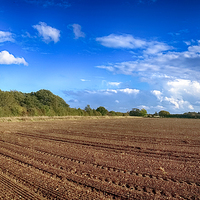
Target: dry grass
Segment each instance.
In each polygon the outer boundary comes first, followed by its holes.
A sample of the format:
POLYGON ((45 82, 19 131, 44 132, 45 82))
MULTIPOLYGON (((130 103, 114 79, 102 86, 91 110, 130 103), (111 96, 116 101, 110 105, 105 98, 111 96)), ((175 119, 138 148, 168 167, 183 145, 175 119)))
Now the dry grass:
POLYGON ((33 121, 44 121, 61 120, 81 120, 102 119, 106 119, 123 118, 140 118, 142 117, 125 116, 36 116, 30 117, 26 116, 24 117, 2 117, 0 118, 0 122, 16 122, 33 121))

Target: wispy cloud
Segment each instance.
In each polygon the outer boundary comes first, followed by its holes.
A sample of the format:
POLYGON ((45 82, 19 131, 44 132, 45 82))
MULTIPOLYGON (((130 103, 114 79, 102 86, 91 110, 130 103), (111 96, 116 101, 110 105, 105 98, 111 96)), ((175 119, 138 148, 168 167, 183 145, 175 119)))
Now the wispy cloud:
MULTIPOLYGON (((150 99, 151 105, 148 105, 149 102, 143 102, 143 106, 147 103, 147 106, 152 110, 159 106, 164 109, 166 108, 173 113, 178 113, 185 112, 193 110, 199 110, 199 104, 195 103, 200 101, 200 70, 199 66, 200 60, 200 41, 195 41, 187 42, 188 47, 186 51, 175 51, 175 48, 171 47, 164 43, 155 41, 146 41, 143 46, 136 47, 143 50, 138 53, 136 50, 134 53, 134 59, 131 61, 127 61, 115 63, 110 63, 107 65, 100 65, 95 67, 107 70, 114 73, 136 76, 139 77, 142 82, 146 82, 150 84, 151 88, 155 88, 151 92, 147 93, 145 98, 150 99), (157 105, 153 105, 155 100, 153 96, 157 99, 157 105)), ((113 48, 117 46, 116 44, 114 45, 106 45, 113 48)), ((117 47, 122 47, 119 42, 117 47)), ((139 94, 144 94, 141 90, 139 94)), ((128 47, 130 45, 124 45, 128 47)))
POLYGON ((57 6, 66 8, 70 7, 70 5, 69 1, 63 0, 23 0, 28 3, 40 5, 45 7, 52 6, 57 6))
POLYGON ((187 51, 179 52, 172 51, 168 51, 165 53, 158 53, 151 55, 153 54, 146 55, 146 51, 149 51, 148 48, 143 52, 143 57, 134 61, 126 61, 119 63, 115 63, 113 64, 109 63, 108 65, 104 65, 96 66, 99 68, 106 69, 109 71, 122 74, 131 75, 135 75, 139 73, 140 73, 140 76, 149 77, 151 73, 152 76, 156 73, 162 75, 166 77, 187 78, 195 78, 199 79, 200 75, 199 65, 200 61, 200 45, 192 45, 194 46, 189 46, 187 51))
POLYGON ((184 99, 177 99, 173 97, 168 98, 170 97, 165 97, 165 101, 167 101, 174 105, 174 109, 180 109, 184 108, 192 110, 195 108, 187 101, 182 100, 184 99))
POLYGON ((54 43, 57 43, 59 41, 60 37, 60 30, 57 29, 47 25, 46 23, 42 22, 41 22, 38 24, 33 26, 33 28, 37 30, 39 34, 39 35, 43 37, 44 42, 48 43, 52 41, 54 41, 54 43))
POLYGON ((179 30, 178 32, 169 32, 168 34, 174 37, 177 36, 181 36, 179 35, 184 34, 187 33, 185 34, 189 33, 189 30, 187 29, 181 29, 183 30, 179 30))
POLYGON ((199 97, 200 95, 200 83, 198 81, 194 81, 182 79, 177 79, 175 80, 166 82, 170 89, 169 90, 169 91, 178 97, 179 97, 179 95, 184 93, 187 94, 199 97))
POLYGON ((87 82, 91 80, 81 79, 79 79, 83 82, 87 82))
POLYGON ((23 38, 36 38, 36 36, 33 36, 28 32, 27 31, 21 35, 23 38))
POLYGON ((153 55, 155 55, 161 52, 163 52, 167 51, 174 48, 172 48, 172 47, 164 43, 155 41, 151 41, 153 42, 147 42, 147 45, 145 51, 144 49, 144 54, 151 55, 155 54, 153 55))
POLYGON ((151 90, 152 94, 154 94, 160 101, 161 103, 163 99, 162 95, 162 92, 157 90, 153 90, 152 92, 151 90))
POLYGON ((138 94, 139 92, 139 90, 138 89, 134 89, 126 88, 124 89, 119 89, 118 91, 128 94, 138 94))
POLYGON ((82 28, 79 24, 72 24, 74 25, 70 25, 72 26, 75 37, 75 39, 77 39, 81 37, 85 38, 83 37, 85 37, 85 33, 81 31, 81 27, 82 28))
POLYGON ((103 46, 111 48, 116 48, 135 49, 144 49, 144 53, 148 55, 149 54, 155 54, 166 51, 172 49, 172 47, 162 42, 154 41, 149 41, 142 39, 136 38, 129 34, 118 35, 114 34, 109 34, 111 35, 96 38, 96 41, 101 43, 103 46))
POLYGON ((167 102, 172 105, 174 110, 176 110, 181 109, 187 111, 189 108, 189 110, 193 110, 196 103, 200 98, 199 99, 200 93, 200 83, 196 81, 187 80, 183 79, 176 79, 172 81, 168 81, 164 87, 163 92, 161 92, 157 90, 153 90, 152 93, 153 94, 157 97, 158 100, 164 104, 168 103, 167 102))
POLYGON ((105 106, 106 108, 109 104, 109 110, 114 110, 116 111, 115 107, 116 103, 120 106, 118 107, 124 107, 124 105, 128 106, 124 110, 126 111, 126 109, 130 109, 134 101, 140 93, 140 90, 132 88, 125 88, 121 89, 114 89, 94 90, 90 90, 70 91, 63 91, 63 92, 69 99, 69 103, 70 103, 75 107, 81 107, 84 103, 85 105, 90 104, 92 108, 96 108, 100 106, 105 106), (78 100, 75 102, 70 99, 74 99, 78 100), (109 103, 113 102, 111 105, 109 103))
POLYGON ((114 86, 118 86, 122 83, 120 82, 108 82, 108 85, 114 86))
POLYGON ((111 48, 126 48, 128 49, 141 48, 145 46, 146 46, 146 41, 144 40, 134 38, 133 36, 128 34, 119 35, 113 34, 109 34, 111 35, 96 38, 96 41, 100 42, 103 46, 111 48))
POLYGON ((13 34, 10 32, 8 32, 0 31, 0 43, 7 42, 7 41, 14 42, 15 41, 13 37, 13 34))
POLYGON ((182 113, 192 111, 197 109, 200 103, 200 83, 193 81, 178 79, 173 81, 169 81, 163 86, 162 92, 158 90, 146 91, 130 88, 116 89, 94 90, 69 91, 64 91, 64 94, 71 99, 72 97, 78 101, 70 101, 73 106, 77 107, 86 104, 84 105, 90 104, 94 108, 100 106, 104 106, 108 108, 108 110, 112 110, 125 112, 135 107, 140 109, 144 108, 150 113, 158 112, 161 110, 166 110, 172 113, 182 113), (118 106, 118 108, 124 108, 122 109, 116 109, 116 102, 118 106))
POLYGON ((24 58, 20 58, 16 57, 18 58, 15 57, 7 51, 1 51, 0 54, 0 64, 4 64, 8 65, 13 64, 23 64, 27 66, 28 64, 25 60, 24 58))

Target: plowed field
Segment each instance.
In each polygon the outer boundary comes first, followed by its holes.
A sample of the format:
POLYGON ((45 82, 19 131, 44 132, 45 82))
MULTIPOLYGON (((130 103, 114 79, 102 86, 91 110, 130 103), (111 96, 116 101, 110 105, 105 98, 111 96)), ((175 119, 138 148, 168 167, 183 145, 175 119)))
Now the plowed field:
POLYGON ((142 199, 146 200, 151 199, 182 199, 193 200, 200 199, 200 120, 190 119, 159 119, 137 118, 104 118, 94 119, 80 118, 80 120, 59 120, 27 122, 0 122, 0 199, 67 199, 71 200, 76 199, 142 199))

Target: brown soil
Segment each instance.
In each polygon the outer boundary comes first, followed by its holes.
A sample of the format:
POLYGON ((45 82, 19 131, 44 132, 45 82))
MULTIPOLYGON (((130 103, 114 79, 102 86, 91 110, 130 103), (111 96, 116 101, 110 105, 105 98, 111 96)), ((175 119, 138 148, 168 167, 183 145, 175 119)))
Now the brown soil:
POLYGON ((61 120, 25 122, 0 122, 0 199, 86 199, 154 199, 180 199, 195 200, 200 199, 200 121, 193 119, 158 119, 136 118, 106 118, 92 119, 81 118, 78 120, 61 120))

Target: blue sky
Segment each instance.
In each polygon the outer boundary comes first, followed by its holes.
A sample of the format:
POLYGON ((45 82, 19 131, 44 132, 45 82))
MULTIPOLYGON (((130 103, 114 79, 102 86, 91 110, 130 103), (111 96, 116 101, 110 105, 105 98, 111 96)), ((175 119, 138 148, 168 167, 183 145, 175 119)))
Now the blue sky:
POLYGON ((0 0, 0 89, 4 91, 15 90, 25 92, 33 92, 42 89, 47 89, 60 96, 72 107, 83 108, 88 104, 93 108, 103 106, 109 110, 124 112, 129 111, 133 108, 144 108, 150 113, 166 110, 172 113, 181 113, 193 111, 200 112, 200 1, 194 0, 112 0, 105 1, 96 0, 0 0))

